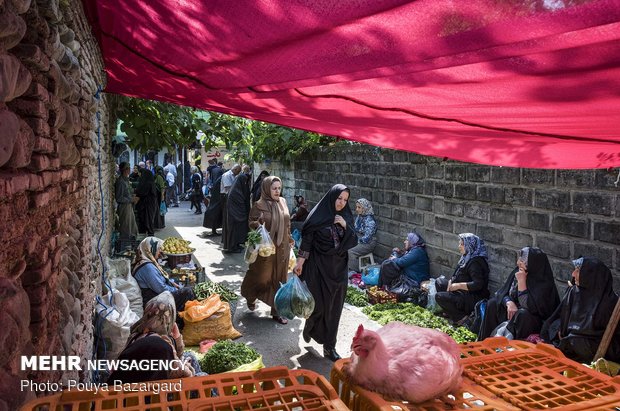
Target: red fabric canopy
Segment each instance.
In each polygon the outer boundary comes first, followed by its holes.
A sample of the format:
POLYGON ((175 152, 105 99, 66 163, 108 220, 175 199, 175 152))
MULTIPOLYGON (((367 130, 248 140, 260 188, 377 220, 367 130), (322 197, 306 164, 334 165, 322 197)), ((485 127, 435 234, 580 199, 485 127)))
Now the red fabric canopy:
POLYGON ((453 0, 202 0, 83 0, 101 47, 108 76, 107 92, 176 103, 333 135, 369 144, 476 163, 530 168, 602 168, 620 165, 620 1, 528 0, 517 1, 453 0))

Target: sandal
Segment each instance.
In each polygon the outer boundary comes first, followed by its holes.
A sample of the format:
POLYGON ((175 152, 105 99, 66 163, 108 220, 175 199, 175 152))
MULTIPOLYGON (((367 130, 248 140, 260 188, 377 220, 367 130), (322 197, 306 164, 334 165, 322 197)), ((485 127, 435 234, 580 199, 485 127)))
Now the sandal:
POLYGON ((273 320, 283 325, 288 324, 288 320, 286 318, 278 316, 272 316, 273 320))

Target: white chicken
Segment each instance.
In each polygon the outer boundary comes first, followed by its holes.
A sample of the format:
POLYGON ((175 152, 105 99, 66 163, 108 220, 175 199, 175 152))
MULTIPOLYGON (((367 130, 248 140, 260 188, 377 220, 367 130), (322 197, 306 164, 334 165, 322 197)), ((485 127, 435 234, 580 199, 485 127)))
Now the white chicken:
POLYGON ((408 325, 400 322, 391 322, 375 332, 359 326, 351 346, 352 351, 351 362, 345 366, 344 371, 354 384, 382 394, 392 399, 406 400, 415 404, 444 395, 460 386, 463 368, 459 361, 460 351, 456 342, 445 333, 435 330, 408 325))

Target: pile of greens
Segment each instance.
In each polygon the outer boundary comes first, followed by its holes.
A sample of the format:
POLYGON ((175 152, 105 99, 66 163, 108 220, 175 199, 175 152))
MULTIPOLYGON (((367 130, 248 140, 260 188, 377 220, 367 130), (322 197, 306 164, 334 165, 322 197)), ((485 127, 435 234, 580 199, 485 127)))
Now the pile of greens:
POLYGON ((228 302, 237 300, 239 298, 237 294, 222 285, 210 281, 205 282, 197 284, 194 288, 194 292, 198 300, 206 299, 213 294, 219 294, 222 301, 228 302))
POLYGON ((200 360, 201 371, 211 374, 221 373, 232 370, 241 366, 252 362, 261 356, 257 351, 243 343, 236 343, 230 340, 225 340, 218 342, 210 348, 208 352, 200 360))
POLYGON ((257 231, 259 230, 251 230, 248 232, 246 244, 249 247, 254 247, 260 243, 262 239, 261 234, 257 231))
POLYGON ((450 335, 457 343, 461 343, 475 341, 478 336, 464 327, 455 328, 445 319, 437 316, 421 307, 406 303, 388 303, 364 307, 362 310, 369 318, 374 320, 383 325, 393 321, 397 321, 426 328, 436 329, 450 335))
POLYGON ((348 287, 346 293, 345 302, 354 306, 360 307, 364 307, 369 304, 368 297, 366 293, 357 289, 354 287, 348 287))

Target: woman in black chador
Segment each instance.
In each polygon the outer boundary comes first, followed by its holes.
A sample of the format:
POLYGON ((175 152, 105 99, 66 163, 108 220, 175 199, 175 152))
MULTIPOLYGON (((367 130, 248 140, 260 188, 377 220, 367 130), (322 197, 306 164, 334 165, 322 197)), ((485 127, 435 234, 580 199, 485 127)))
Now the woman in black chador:
POLYGON ((514 339, 525 339, 532 334, 538 334, 544 321, 554 312, 560 301, 554 280, 553 273, 546 254, 540 248, 526 247, 519 251, 517 259, 517 267, 512 271, 503 287, 496 292, 487 302, 484 317, 478 335, 478 340, 482 340, 490 336, 495 328, 500 324, 507 321, 506 329, 512 334, 514 339))
POLYGON ((136 208, 138 219, 138 228, 140 233, 145 233, 149 236, 154 236, 154 222, 156 217, 159 213, 159 200, 154 175, 148 170, 142 168, 139 182, 136 188, 135 193, 139 198, 136 208))
POLYGON ((217 229, 222 227, 222 220, 223 216, 222 203, 220 188, 221 176, 215 180, 209 193, 210 199, 209 203, 203 217, 203 227, 211 229, 211 233, 205 234, 208 236, 217 236, 217 229))
POLYGON ((340 358, 335 349, 338 329, 347 287, 348 250, 358 244, 353 225, 353 215, 347 203, 350 193, 349 189, 340 183, 331 188, 311 211, 302 228, 302 239, 296 266, 293 271, 305 281, 315 300, 315 307, 311 316, 306 321, 302 336, 307 343, 312 338, 324 346, 324 356, 334 361, 340 358))
MULTIPOLYGON (((553 314, 544 322, 541 332, 541 338, 546 342, 551 343, 561 350, 566 356, 578 362, 587 363, 591 362, 597 350, 618 298, 613 289, 612 275, 608 267, 596 258, 584 257, 573 261, 574 266, 572 286, 568 288, 560 304, 553 314)), ((620 362, 620 327, 617 327, 604 358, 616 362, 620 362)))
POLYGON ((241 172, 236 178, 230 189, 226 202, 227 212, 224 216, 227 220, 226 230, 223 234, 223 248, 228 252, 243 252, 241 245, 246 241, 249 229, 248 220, 250 208, 250 201, 249 174, 241 172))

